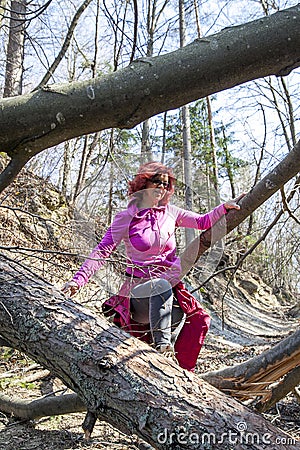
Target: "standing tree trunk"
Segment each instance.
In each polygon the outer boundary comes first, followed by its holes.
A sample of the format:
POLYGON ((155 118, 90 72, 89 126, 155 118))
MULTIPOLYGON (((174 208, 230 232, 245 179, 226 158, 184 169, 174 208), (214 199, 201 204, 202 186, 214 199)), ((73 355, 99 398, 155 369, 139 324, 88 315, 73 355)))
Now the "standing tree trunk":
MULTIPOLYGON (((26 0, 22 0, 20 1, 11 1, 9 28, 9 32, 7 48, 5 77, 3 97, 10 97, 17 96, 22 94, 23 67, 24 53, 25 31, 25 22, 26 0)), ((7 1, 1 1, 0 6, 0 14, 6 5, 7 1)), ((5 163, 7 164, 9 158, 5 157, 5 163)))
MULTIPOLYGON (((211 160, 212 164, 212 174, 214 190, 215 204, 219 198, 218 175, 218 164, 216 150, 215 135, 214 130, 212 113, 211 102, 210 96, 206 96, 207 113, 208 119, 210 139, 211 160)), ((197 1, 194 0, 194 6, 198 36, 199 40, 201 37, 201 31, 200 20, 197 1)))
POLYGON ((35 89, 39 89, 46 85, 54 74, 61 61, 62 61, 69 47, 75 32, 76 27, 82 15, 87 7, 88 7, 92 0, 85 0, 80 6, 76 12, 72 20, 68 29, 67 34, 64 41, 62 46, 58 54, 48 70, 47 71, 43 78, 35 89))
POLYGON ((269 198, 276 192, 282 188, 287 181, 296 176, 300 169, 300 141, 298 141, 294 148, 288 154, 274 169, 261 180, 252 189, 242 200, 242 206, 240 210, 231 210, 213 227, 209 229, 194 240, 184 251, 181 256, 182 277, 185 275, 205 251, 212 245, 220 240, 228 233, 238 226, 241 222, 247 218, 269 198))
POLYGON ((11 12, 9 30, 9 36, 7 50, 7 57, 5 79, 4 92, 3 97, 9 97, 16 96, 22 94, 22 86, 23 66, 24 52, 25 26, 26 0, 21 0, 19 1, 11 0, 11 12))
POLYGON ((62 168, 61 183, 61 191, 63 195, 67 198, 68 194, 68 187, 71 174, 71 158, 70 151, 71 153, 70 145, 70 141, 66 141, 64 145, 63 162, 62 168))
POLYGON ((225 127, 223 124, 222 126, 223 142, 222 149, 224 153, 225 157, 225 166, 230 186, 231 192, 231 197, 234 198, 236 197, 236 191, 234 183, 234 176, 231 163, 230 160, 230 155, 227 144, 227 140, 225 131, 225 127))
MULTIPOLYGON (((183 168, 184 172, 185 194, 185 205, 186 209, 191 210, 193 209, 193 197, 192 182, 191 159, 192 148, 191 145, 191 134, 190 111, 188 105, 183 105, 181 109, 182 127, 183 153, 183 168)), ((179 17, 180 43, 180 47, 183 48, 186 44, 186 32, 185 9, 185 4, 184 0, 179 0, 179 17)), ((194 230, 187 228, 185 231, 185 238, 186 244, 190 243, 194 239, 195 235, 194 230)))
POLYGON ((7 0, 0 0, 0 29, 2 28, 3 24, 4 13, 6 6, 7 0))

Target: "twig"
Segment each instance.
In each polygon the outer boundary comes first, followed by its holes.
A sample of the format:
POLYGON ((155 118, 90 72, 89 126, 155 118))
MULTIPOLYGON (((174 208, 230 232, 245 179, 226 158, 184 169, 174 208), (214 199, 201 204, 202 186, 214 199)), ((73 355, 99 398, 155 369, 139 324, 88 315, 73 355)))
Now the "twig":
POLYGON ((229 266, 219 270, 215 272, 205 279, 202 283, 192 290, 189 292, 193 293, 202 288, 205 284, 218 275, 230 270, 234 270, 236 269, 236 265, 232 266, 229 266))
POLYGON ((6 307, 3 303, 3 302, 0 301, 0 305, 1 304, 3 308, 9 316, 10 318, 10 320, 13 326, 13 320, 12 316, 6 307))
POLYGON ((290 209, 285 195, 284 188, 283 186, 280 190, 282 198, 283 206, 283 208, 295 222, 299 225, 300 225, 300 221, 298 219, 293 213, 290 209))

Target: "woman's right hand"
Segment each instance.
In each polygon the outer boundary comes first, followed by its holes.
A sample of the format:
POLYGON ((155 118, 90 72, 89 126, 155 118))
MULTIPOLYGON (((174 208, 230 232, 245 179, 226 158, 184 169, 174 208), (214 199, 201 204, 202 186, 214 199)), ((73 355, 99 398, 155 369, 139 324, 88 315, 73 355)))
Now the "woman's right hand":
POLYGON ((63 293, 68 295, 70 297, 74 296, 77 292, 78 292, 79 288, 78 284, 74 281, 70 281, 66 283, 65 284, 62 289, 61 289, 63 293))

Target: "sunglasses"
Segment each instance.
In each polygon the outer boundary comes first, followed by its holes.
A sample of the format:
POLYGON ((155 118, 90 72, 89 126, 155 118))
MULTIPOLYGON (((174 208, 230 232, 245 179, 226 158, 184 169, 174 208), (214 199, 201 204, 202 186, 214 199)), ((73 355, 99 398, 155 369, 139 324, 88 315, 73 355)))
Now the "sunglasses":
POLYGON ((153 179, 148 180, 153 184, 158 187, 161 186, 163 186, 164 189, 169 190, 170 186, 169 182, 163 181, 157 178, 153 178, 153 179))

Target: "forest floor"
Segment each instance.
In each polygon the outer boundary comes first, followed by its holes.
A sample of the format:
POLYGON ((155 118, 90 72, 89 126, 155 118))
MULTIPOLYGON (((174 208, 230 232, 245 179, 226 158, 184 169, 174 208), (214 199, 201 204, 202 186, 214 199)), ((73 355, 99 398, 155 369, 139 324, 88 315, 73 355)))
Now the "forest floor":
MULTIPOLYGON (((228 297, 226 301, 227 311, 225 311, 226 324, 223 328, 220 318, 214 311, 220 309, 216 299, 220 297, 217 293, 221 287, 219 283, 211 285, 209 290, 210 310, 212 317, 212 326, 198 361, 197 372, 202 373, 240 363, 260 353, 294 330, 298 323, 296 319, 286 317, 286 308, 279 308, 275 298, 270 295, 268 301, 265 290, 261 290, 259 297, 261 301, 260 305, 254 304, 257 300, 252 296, 251 305, 245 291, 241 292, 241 283, 236 285, 235 297, 228 297), (239 289, 239 299, 236 298, 239 289), (245 308, 245 300, 248 304, 245 308)), ((66 415, 46 417, 36 421, 27 421, 17 420, 0 412, 0 450, 26 450, 37 449, 42 450, 93 449, 122 449, 143 450, 151 448, 136 436, 126 436, 106 423, 98 421, 94 429, 91 440, 85 440, 81 426, 86 413, 75 413, 66 415)), ((0 374, 0 389, 4 394, 23 399, 36 399, 46 395, 59 395, 65 388, 59 380, 48 375, 44 378, 32 381, 42 368, 17 351, 5 348, 1 348, 0 374)), ((284 398, 273 408, 263 415, 280 428, 285 430, 294 438, 300 440, 300 405, 293 393, 284 398)))

